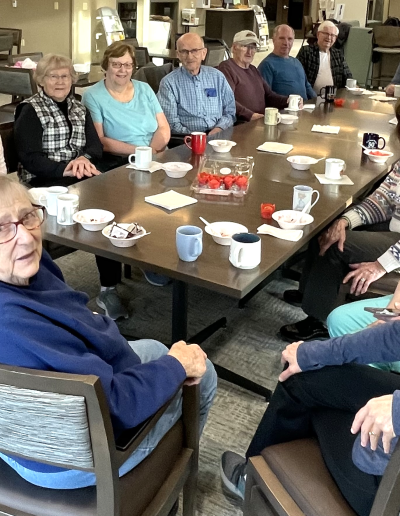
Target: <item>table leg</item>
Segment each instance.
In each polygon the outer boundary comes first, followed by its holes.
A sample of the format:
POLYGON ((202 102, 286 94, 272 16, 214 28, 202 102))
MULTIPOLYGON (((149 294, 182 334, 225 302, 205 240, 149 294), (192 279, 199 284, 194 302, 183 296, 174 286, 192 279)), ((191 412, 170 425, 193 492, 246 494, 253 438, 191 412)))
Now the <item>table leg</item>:
POLYGON ((173 283, 172 306, 172 343, 182 340, 187 340, 187 322, 188 300, 188 284, 179 280, 174 280, 173 283))

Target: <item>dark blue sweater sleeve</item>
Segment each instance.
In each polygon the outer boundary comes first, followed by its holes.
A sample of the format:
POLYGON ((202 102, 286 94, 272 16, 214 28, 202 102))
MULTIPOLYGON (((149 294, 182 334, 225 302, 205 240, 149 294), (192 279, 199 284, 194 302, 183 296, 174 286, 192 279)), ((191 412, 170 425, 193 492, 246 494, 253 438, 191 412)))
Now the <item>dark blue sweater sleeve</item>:
POLYGON ((393 321, 352 334, 330 339, 326 341, 316 341, 306 342, 300 345, 297 351, 297 359, 300 369, 304 371, 319 369, 325 366, 334 365, 340 365, 346 363, 351 363, 368 364, 374 362, 385 362, 400 361, 400 321, 393 321))

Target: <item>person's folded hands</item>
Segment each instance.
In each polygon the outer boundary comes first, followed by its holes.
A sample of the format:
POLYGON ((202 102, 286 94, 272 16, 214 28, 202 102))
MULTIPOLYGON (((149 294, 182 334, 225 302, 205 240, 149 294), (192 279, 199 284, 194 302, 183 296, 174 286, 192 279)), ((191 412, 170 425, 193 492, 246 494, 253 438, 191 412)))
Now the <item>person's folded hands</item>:
POLYGON ((81 156, 71 161, 70 161, 64 171, 64 176, 76 177, 77 179, 81 179, 84 177, 91 177, 95 175, 99 175, 100 173, 92 163, 84 156, 81 156))

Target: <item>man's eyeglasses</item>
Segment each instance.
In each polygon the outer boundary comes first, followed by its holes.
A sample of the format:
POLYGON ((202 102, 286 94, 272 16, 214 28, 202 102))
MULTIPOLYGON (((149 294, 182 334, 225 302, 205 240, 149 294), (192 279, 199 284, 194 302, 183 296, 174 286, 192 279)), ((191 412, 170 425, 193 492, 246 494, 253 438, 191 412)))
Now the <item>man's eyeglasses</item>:
POLYGON ((338 37, 336 36, 338 35, 322 31, 319 31, 319 33, 325 35, 323 36, 329 37, 334 39, 338 37))
POLYGON ((201 48, 189 50, 184 49, 182 50, 178 50, 179 54, 180 54, 185 57, 188 57, 190 53, 191 54, 195 57, 197 57, 199 54, 204 48, 204 47, 201 48))
POLYGON ((65 75, 50 74, 45 76, 52 82, 56 82, 59 81, 63 82, 67 82, 71 80, 71 74, 65 75))
POLYGON ((20 220, 16 222, 12 222, 4 224, 0 224, 0 244, 6 243, 14 239, 17 233, 17 229, 18 225, 22 224, 27 230, 31 231, 36 229, 40 227, 44 221, 46 212, 45 208, 41 206, 36 206, 33 210, 24 215, 20 220))
POLYGON ((256 52, 257 49, 256 45, 252 45, 251 44, 247 45, 240 45, 240 47, 241 47, 248 50, 252 52, 256 52))
POLYGON ((115 62, 111 62, 111 64, 112 68, 116 69, 120 69, 123 67, 124 67, 128 70, 132 70, 133 68, 133 63, 127 63, 115 62))

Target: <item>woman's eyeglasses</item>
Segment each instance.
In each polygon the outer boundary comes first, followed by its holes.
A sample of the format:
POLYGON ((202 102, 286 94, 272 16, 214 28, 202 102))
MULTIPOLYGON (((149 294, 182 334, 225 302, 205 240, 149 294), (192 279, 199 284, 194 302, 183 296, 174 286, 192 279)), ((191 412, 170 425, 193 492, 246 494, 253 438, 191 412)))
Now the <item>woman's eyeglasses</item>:
POLYGON ((24 215, 20 220, 16 222, 12 222, 4 224, 0 224, 0 244, 6 243, 14 239, 17 233, 17 229, 18 225, 22 224, 27 230, 31 231, 36 229, 41 226, 45 219, 46 209, 42 206, 36 206, 33 210, 24 215))
POLYGON ((133 68, 133 63, 127 63, 115 62, 111 62, 111 64, 112 68, 116 69, 120 69, 123 67, 127 69, 128 70, 132 70, 133 68))
POLYGON ((52 82, 56 82, 59 81, 63 82, 67 82, 71 80, 71 76, 70 74, 66 75, 49 74, 45 76, 52 82))

